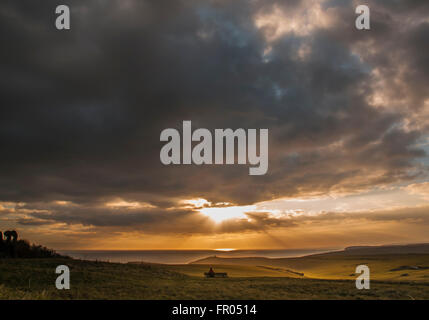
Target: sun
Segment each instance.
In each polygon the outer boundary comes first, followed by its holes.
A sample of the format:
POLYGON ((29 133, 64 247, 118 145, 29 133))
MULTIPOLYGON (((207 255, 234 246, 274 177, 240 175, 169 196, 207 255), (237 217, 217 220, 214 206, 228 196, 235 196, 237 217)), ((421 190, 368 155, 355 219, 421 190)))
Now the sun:
POLYGON ((182 200, 181 203, 185 208, 193 209, 199 212, 208 217, 216 223, 220 223, 227 220, 236 219, 248 219, 247 212, 253 212, 257 210, 257 208, 255 205, 241 206, 233 206, 226 202, 213 204, 205 199, 201 198, 192 199, 182 200))
POLYGON ((253 205, 248 206, 241 206, 219 207, 215 207, 201 208, 199 211, 213 220, 218 223, 228 220, 233 219, 248 219, 246 212, 250 212, 255 210, 257 208, 253 205))

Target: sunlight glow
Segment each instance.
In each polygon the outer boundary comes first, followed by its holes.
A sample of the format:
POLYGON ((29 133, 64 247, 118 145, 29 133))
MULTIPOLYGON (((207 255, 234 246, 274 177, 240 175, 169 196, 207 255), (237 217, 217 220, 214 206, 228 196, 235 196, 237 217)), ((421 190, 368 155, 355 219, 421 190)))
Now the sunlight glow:
POLYGON ((199 210, 202 213, 207 216, 211 219, 218 223, 226 220, 233 219, 248 219, 246 212, 251 212, 256 210, 256 206, 252 205, 247 206, 242 206, 220 207, 215 207, 203 208, 199 210))

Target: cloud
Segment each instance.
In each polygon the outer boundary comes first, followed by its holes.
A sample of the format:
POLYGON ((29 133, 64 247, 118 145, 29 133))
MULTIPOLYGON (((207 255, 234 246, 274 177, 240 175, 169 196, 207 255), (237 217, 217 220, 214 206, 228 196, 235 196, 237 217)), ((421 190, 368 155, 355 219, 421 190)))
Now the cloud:
POLYGON ((241 220, 215 227, 207 218, 190 209, 171 209, 184 199, 202 198, 213 203, 222 202, 243 205, 284 197, 302 197, 330 192, 351 193, 400 182, 408 182, 424 174, 426 169, 415 163, 426 154, 416 144, 428 133, 427 120, 429 65, 426 57, 429 26, 427 19, 429 7, 426 1, 398 2, 370 1, 372 30, 364 33, 354 30, 354 2, 274 1, 177 1, 161 4, 154 1, 114 1, 100 2, 72 1, 72 29, 68 32, 58 32, 52 23, 55 1, 4 1, 0 4, 0 37, 7 46, 0 53, 2 107, 0 111, 0 143, 2 150, 0 161, 0 201, 26 202, 29 210, 38 209, 29 215, 35 220, 18 220, 22 224, 63 223, 102 227, 133 228, 147 232, 231 232, 296 225, 292 220, 274 219, 261 213, 253 215, 251 221, 241 220), (217 128, 270 128, 269 170, 266 176, 251 177, 243 166, 163 166, 159 160, 159 134, 164 128, 180 126, 183 120, 191 120, 194 127, 217 128), (144 204, 144 208, 105 207, 101 205, 118 199, 127 204, 144 204), (52 205, 54 201, 68 201, 76 206, 52 205))
POLYGON ((420 195, 427 199, 429 199, 429 182, 422 182, 424 183, 419 183, 411 184, 403 188, 406 190, 406 191, 412 194, 420 195))
MULTIPOLYGON (((73 205, 65 208, 52 204, 48 206, 42 202, 43 211, 36 204, 26 205, 13 209, 3 210, 3 216, 10 222, 14 222, 22 228, 45 226, 68 226, 75 227, 82 226, 91 232, 103 233, 110 230, 133 232, 140 232, 144 234, 193 235, 208 235, 246 233, 267 233, 277 229, 294 229, 309 225, 321 225, 330 226, 358 221, 377 222, 404 222, 421 226, 429 224, 429 206, 423 205, 412 207, 395 207, 384 209, 352 211, 332 211, 308 212, 304 210, 268 210, 243 207, 242 217, 226 217, 222 220, 217 220, 215 216, 203 212, 202 208, 177 207, 166 210, 157 208, 128 208, 114 209, 109 206, 100 206, 96 204, 86 205, 73 205)), ((219 210, 230 211, 231 207, 215 207, 219 210)))

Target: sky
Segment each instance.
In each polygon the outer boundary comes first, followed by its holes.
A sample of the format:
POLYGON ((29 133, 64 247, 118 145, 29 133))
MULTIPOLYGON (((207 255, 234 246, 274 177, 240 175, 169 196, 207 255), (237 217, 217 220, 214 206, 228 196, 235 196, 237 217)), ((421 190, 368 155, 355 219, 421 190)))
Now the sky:
POLYGON ((371 30, 357 30, 355 9, 361 1, 316 0, 173 0, 169 1, 121 0, 61 1, 71 9, 71 30, 55 29, 55 1, 2 0, 0 4, 0 148, 0 230, 16 229, 22 238, 57 249, 211 249, 218 248, 261 249, 325 248, 348 246, 429 242, 429 89, 429 4, 426 0, 364 1, 371 11, 371 30), (265 175, 251 176, 244 165, 163 165, 160 161, 160 132, 166 128, 180 128, 184 120, 191 120, 193 128, 269 128, 269 168, 265 175))

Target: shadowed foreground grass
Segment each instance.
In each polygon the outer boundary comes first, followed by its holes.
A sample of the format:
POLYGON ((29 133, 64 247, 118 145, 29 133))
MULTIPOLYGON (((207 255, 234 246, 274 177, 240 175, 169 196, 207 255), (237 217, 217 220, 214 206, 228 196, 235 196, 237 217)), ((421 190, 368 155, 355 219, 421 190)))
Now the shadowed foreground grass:
POLYGON ((207 279, 200 277, 187 275, 177 272, 166 266, 158 265, 146 265, 120 264, 64 259, 15 259, 11 260, 0 260, 0 299, 429 299, 429 284, 414 282, 389 282, 371 281, 371 290, 357 290, 353 280, 329 280, 299 279, 283 277, 249 277, 245 278, 235 277, 223 279, 207 279), (71 289, 59 291, 55 287, 55 268, 62 264, 69 265, 71 273, 71 289))

